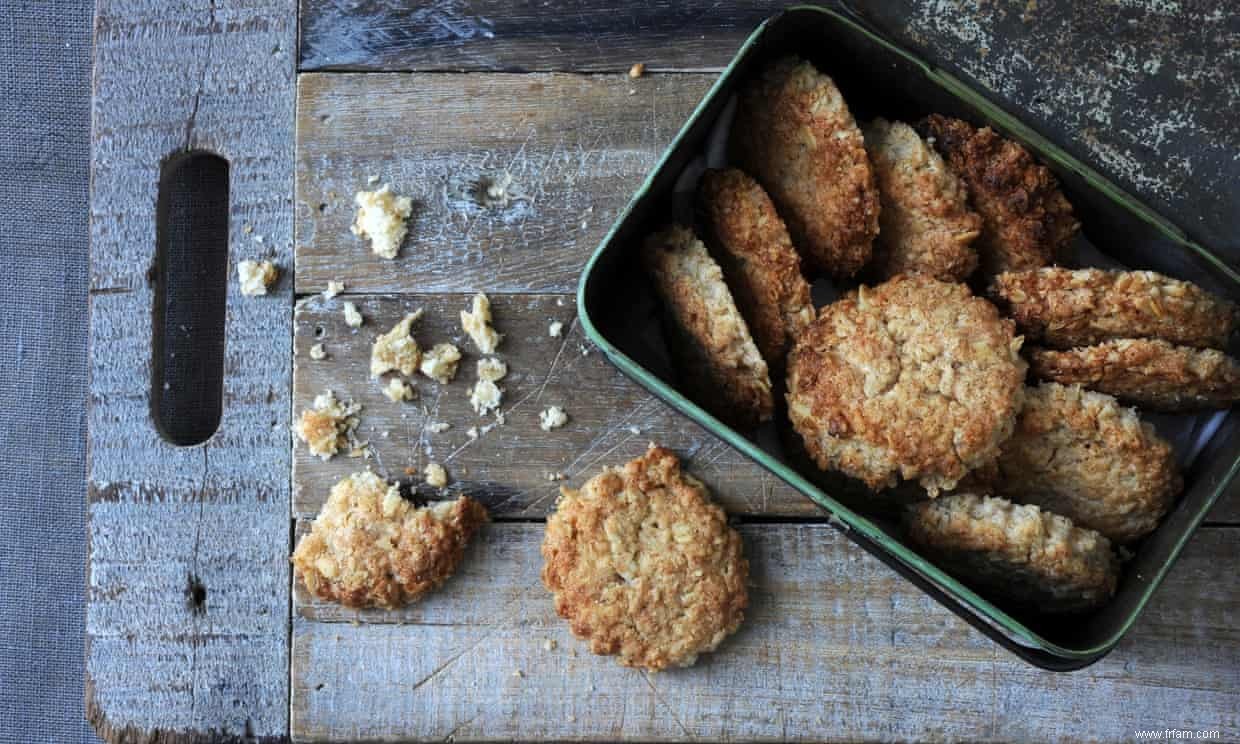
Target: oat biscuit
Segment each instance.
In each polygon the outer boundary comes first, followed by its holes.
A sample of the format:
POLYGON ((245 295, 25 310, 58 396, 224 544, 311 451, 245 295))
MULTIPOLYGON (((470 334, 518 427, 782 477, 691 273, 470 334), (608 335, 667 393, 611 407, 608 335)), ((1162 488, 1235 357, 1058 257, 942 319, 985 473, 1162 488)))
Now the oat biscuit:
POLYGON ((664 306, 669 348, 684 384, 681 390, 720 419, 737 426, 749 428, 772 417, 774 406, 768 367, 758 350, 723 278, 720 267, 709 255, 704 245, 685 227, 673 226, 647 237, 643 247, 642 257, 664 306))
POLYGON ((981 232, 981 217, 968 206, 968 189, 948 168, 939 155, 909 125, 878 118, 863 129, 865 144, 875 171, 881 205, 879 216, 880 230, 874 245, 874 272, 884 280, 901 273, 920 273, 945 281, 962 281, 974 271, 978 262, 977 253, 972 244, 981 232))
POLYGON ((791 420, 810 455, 822 469, 837 470, 864 481, 873 491, 897 485, 897 478, 919 481, 931 495, 950 489, 971 470, 994 458, 1010 433, 1022 402, 1026 365, 1019 355, 1020 339, 1014 337, 1012 321, 1001 318, 992 304, 971 295, 966 286, 917 275, 902 275, 871 289, 863 286, 820 311, 818 319, 800 339, 789 358, 787 403, 791 420))
POLYGON ((1118 582, 1118 564, 1108 540, 1097 532, 1075 526, 1069 519, 1031 505, 1016 505, 1004 499, 963 493, 949 495, 911 507, 905 524, 911 543, 944 564, 944 568, 987 591, 1018 604, 1044 612, 1063 613, 1093 609, 1110 599, 1118 582))
POLYGON ((557 613, 569 621, 573 634, 589 642, 592 653, 617 656, 623 665, 657 670, 693 664, 701 653, 712 651, 740 626, 747 603, 748 564, 743 555, 740 535, 728 525, 723 510, 712 503, 705 485, 681 471, 679 459, 669 451, 654 445, 642 456, 619 468, 609 468, 576 491, 564 488, 556 511, 548 518, 543 546, 542 582, 553 593, 557 613))
POLYGON ((878 234, 879 199, 874 177, 859 128, 834 82, 808 62, 790 56, 773 64, 742 88, 730 143, 734 161, 761 183, 779 210, 796 245, 810 265, 805 268, 843 278, 855 274, 871 257, 873 238, 878 234))
POLYGON ((359 472, 337 483, 313 524, 311 532, 300 540, 292 557, 293 566, 306 587, 314 596, 350 607, 373 607, 396 608, 416 600, 452 576, 470 539, 487 518, 485 507, 467 496, 417 507, 400 496, 398 488, 371 472, 359 472))
POLYGON ((964 121, 934 114, 921 121, 918 128, 943 157, 952 171, 967 184, 972 207, 982 217, 982 230, 974 245, 979 255, 981 271, 988 276, 999 272, 1032 268, 1052 264, 1079 227, 1069 203, 1062 193, 1057 180, 1048 168, 1038 164, 1024 147, 999 135, 988 127, 979 129, 964 121))
POLYGON ((1233 303, 1213 295, 1194 284, 1149 271, 1116 271, 1097 269, 1042 268, 1035 270, 1004 273, 995 277, 989 293, 1007 309, 1029 339, 1058 349, 1090 345, 1114 338, 1159 338, 1175 344, 1197 347, 1225 348, 1237 321, 1237 308, 1233 303))
POLYGON ((738 306, 769 368, 782 369, 787 351, 795 338, 814 318, 809 285, 801 273, 800 258, 792 244, 787 229, 767 194, 757 182, 739 169, 709 170, 703 175, 698 194, 699 206, 707 224, 714 255, 718 260, 738 306))
POLYGON ((995 483, 996 493, 1019 503, 1034 504, 1070 519, 1079 526, 1096 530, 1117 544, 1132 541, 1152 531, 1170 507, 1182 485, 1173 450, 1134 410, 1121 407, 1112 396, 1047 382, 1027 390, 1025 404, 1011 438, 1002 446, 995 483))
POLYGON ((1036 348, 1030 350, 1031 368, 1037 377, 1067 385, 1079 384, 1087 388, 1114 396, 1124 402, 1157 411, 1176 412, 1229 407, 1240 398, 1240 362, 1217 350, 1177 346, 1158 339, 1116 339, 1095 345, 1063 350, 1036 348))

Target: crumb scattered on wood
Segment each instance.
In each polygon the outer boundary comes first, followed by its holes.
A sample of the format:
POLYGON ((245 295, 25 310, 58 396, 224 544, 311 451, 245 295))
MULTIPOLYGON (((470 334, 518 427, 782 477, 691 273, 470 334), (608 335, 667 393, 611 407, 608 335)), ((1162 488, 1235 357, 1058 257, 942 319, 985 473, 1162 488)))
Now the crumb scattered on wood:
POLYGON ((420 366, 420 371, 426 376, 441 384, 448 384, 455 377, 461 357, 461 352, 456 346, 450 343, 441 343, 436 345, 424 354, 420 366))
POLYGON ((548 432, 563 426, 568 422, 568 416, 562 407, 558 406, 551 406, 540 413, 540 426, 543 430, 548 432))
POLYGON ((422 316, 422 309, 409 313, 390 330, 376 339, 372 348, 370 369, 371 377, 377 377, 387 372, 395 370, 406 376, 411 376, 417 371, 421 360, 421 351, 412 335, 412 324, 422 316))
POLYGON ((295 433, 307 446, 311 453, 326 461, 343 448, 350 445, 353 433, 359 423, 356 415, 361 409, 360 405, 352 403, 341 403, 330 389, 315 397, 312 408, 304 410, 294 428, 295 433))
POLYGON ((485 293, 477 293, 472 300, 472 310, 461 310, 460 315, 462 328, 470 337, 481 353, 488 354, 493 354, 503 338, 502 334, 497 333, 491 325, 492 317, 490 301, 485 293))
POLYGON ((428 463, 425 467, 423 473, 425 481, 428 485, 437 488, 442 488, 448 485, 448 478, 447 473, 444 467, 437 463, 428 463))
POLYGON ((480 380, 484 380, 492 382, 497 382, 503 379, 508 373, 508 368, 506 363, 502 360, 497 358, 490 357, 477 360, 477 375, 480 380))
POLYGON ((645 64, 641 62, 633 64, 628 73, 630 78, 635 79, 642 77, 645 72, 645 64))
POLYGON ((554 321, 549 325, 548 330, 549 336, 556 338, 561 337, 563 328, 563 323, 560 321, 554 321))
POLYGON ((394 259, 407 232, 406 222, 412 213, 412 200, 408 197, 398 196, 392 192, 388 184, 375 191, 360 191, 355 194, 355 203, 358 209, 351 230, 353 234, 370 240, 372 251, 381 258, 394 259))
POLYGON ((347 301, 343 303, 343 314, 347 325, 352 328, 360 328, 364 322, 364 318, 353 302, 347 301))
POLYGON ((328 356, 323 343, 316 343, 310 348, 309 353, 310 358, 317 361, 325 359, 328 356))
POLYGON ((418 396, 414 387, 398 377, 393 377, 388 380, 388 384, 383 389, 384 395, 390 400, 397 403, 414 399, 418 396))
POLYGON ((278 276, 278 271, 271 261, 264 261, 242 260, 237 265, 237 270, 241 293, 246 296, 257 296, 266 295, 270 286, 275 282, 278 276))
POLYGON ((331 299, 344 291, 345 285, 342 281, 330 280, 327 283, 326 289, 322 292, 322 296, 326 299, 331 299))

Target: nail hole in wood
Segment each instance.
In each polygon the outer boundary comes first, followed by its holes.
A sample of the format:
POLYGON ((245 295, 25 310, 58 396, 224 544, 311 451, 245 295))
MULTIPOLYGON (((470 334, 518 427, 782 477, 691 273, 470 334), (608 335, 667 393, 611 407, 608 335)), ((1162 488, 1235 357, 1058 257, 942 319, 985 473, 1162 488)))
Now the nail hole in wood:
POLYGON ((187 575, 187 581, 185 591, 186 603, 191 612, 196 615, 205 614, 206 608, 207 588, 196 575, 191 573, 187 575))
POLYGON ((156 260, 154 270, 155 300, 153 338, 153 419, 162 437, 173 444, 186 446, 204 443, 218 428, 222 413, 225 324, 228 271, 229 191, 229 162, 218 156, 204 151, 175 154, 162 164, 156 218, 156 260))

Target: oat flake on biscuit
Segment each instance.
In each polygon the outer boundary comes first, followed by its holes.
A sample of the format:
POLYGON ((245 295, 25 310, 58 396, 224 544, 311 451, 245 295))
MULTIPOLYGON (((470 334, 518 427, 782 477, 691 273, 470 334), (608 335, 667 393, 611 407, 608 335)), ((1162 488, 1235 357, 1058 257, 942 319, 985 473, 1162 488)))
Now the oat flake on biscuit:
POLYGON ((567 619, 574 634, 588 642, 594 654, 617 655, 623 665, 656 670, 693 664, 701 653, 712 651, 741 624, 747 603, 748 564, 743 556, 741 538, 729 525, 722 509, 711 503, 706 486, 682 471, 677 457, 665 448, 651 447, 644 455, 619 468, 609 468, 576 491, 564 488, 556 511, 548 518, 543 546, 543 583, 553 593, 557 614, 567 619))

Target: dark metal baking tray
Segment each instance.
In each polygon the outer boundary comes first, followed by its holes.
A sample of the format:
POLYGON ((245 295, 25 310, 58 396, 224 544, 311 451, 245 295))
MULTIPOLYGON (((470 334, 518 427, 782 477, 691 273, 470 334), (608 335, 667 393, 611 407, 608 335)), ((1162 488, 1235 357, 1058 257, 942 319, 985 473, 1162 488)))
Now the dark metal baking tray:
POLYGON ((1084 238, 1121 263, 1190 280, 1235 301, 1240 293, 1240 276, 1213 251, 1187 238, 1177 227, 956 78, 933 67, 887 39, 847 9, 798 6, 771 17, 754 31, 690 117, 588 262, 578 289, 579 312, 585 331, 619 369, 660 398, 754 460, 830 513, 834 523, 852 539, 982 632, 1032 664, 1061 672, 1083 667, 1106 655, 1132 626, 1190 538, 1240 467, 1240 423, 1227 414, 1185 471, 1185 492, 1159 528, 1135 547, 1112 602, 1092 614, 1063 619, 1011 607, 975 591, 903 543, 897 523, 879 510, 867 509, 844 479, 834 479, 725 425, 677 391, 676 378, 657 339, 658 309, 635 255, 644 235, 673 220, 673 192, 680 173, 698 156, 735 87, 773 59, 793 53, 808 59, 834 79, 859 122, 879 115, 910 122, 934 111, 990 126, 1025 145, 1056 173, 1081 223, 1084 238))

